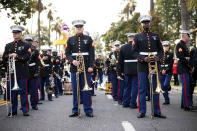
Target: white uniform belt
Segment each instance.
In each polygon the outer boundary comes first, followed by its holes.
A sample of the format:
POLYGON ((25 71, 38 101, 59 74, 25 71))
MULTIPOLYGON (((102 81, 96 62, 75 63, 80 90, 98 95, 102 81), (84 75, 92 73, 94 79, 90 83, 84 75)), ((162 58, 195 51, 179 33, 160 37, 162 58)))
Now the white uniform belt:
POLYGON ((143 55, 148 55, 148 53, 151 53, 153 55, 157 55, 157 52, 141 52, 138 54, 143 55))
POLYGON ((28 65, 31 66, 29 67, 34 66, 36 65, 36 63, 32 63, 28 65))
MULTIPOLYGON (((89 53, 87 52, 81 52, 82 55, 89 55, 89 53)), ((72 53, 72 56, 78 56, 80 54, 78 53, 72 53)))
MULTIPOLYGON (((189 57, 183 57, 187 60, 189 60, 191 58, 189 57)), ((180 60, 178 57, 177 60, 180 60)))
POLYGON ((161 65, 161 67, 168 67, 168 65, 161 65))
POLYGON ((136 58, 135 60, 124 60, 124 62, 137 62, 136 58))
POLYGON ((48 67, 49 65, 50 64, 45 64, 45 67, 48 67))

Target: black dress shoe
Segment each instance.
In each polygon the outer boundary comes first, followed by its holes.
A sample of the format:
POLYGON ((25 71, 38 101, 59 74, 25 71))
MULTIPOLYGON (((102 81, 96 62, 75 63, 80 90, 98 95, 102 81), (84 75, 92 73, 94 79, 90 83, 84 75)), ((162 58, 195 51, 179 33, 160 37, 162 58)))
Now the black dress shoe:
POLYGON ((96 94, 91 95, 94 96, 96 96, 96 94))
POLYGON ((57 98, 58 98, 58 96, 54 96, 57 98))
POLYGON ((28 112, 23 112, 23 116, 29 116, 28 112))
POLYGON ((93 117, 93 114, 91 113, 86 114, 87 117, 93 117))
POLYGON ((49 101, 54 101, 51 99, 49 99, 49 101))
POLYGON ((33 110, 38 110, 38 107, 32 107, 33 110))
POLYGON ((162 118, 165 119, 166 117, 166 116, 159 114, 154 114, 154 117, 162 118))
POLYGON ((145 116, 145 114, 141 113, 140 112, 137 116, 137 118, 144 118, 145 116))
POLYGON ((83 102, 80 102, 80 104, 83 104, 83 102))
POLYGON ((169 105, 171 103, 167 102, 164 102, 163 105, 169 105))
POLYGON ((10 113, 8 113, 8 117, 11 117, 11 114, 13 116, 17 115, 17 112, 12 112, 12 114, 10 113))
POLYGON ((168 89, 168 91, 171 91, 171 86, 169 86, 168 89))
POLYGON ((40 99, 40 101, 44 101, 44 99, 40 99))
POLYGON ((70 115, 68 116, 70 117, 77 117, 78 115, 78 113, 74 113, 70 115))
POLYGON ((197 109, 194 107, 186 107, 185 106, 184 111, 193 111, 197 109))
POLYGON ((128 105, 123 105, 123 108, 127 108, 131 106, 128 105))

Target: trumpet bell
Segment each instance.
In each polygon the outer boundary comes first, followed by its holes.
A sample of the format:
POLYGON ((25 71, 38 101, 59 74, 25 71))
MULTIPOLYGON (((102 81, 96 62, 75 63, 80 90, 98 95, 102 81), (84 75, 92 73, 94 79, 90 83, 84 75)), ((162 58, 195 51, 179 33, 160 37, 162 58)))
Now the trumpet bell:
POLYGON ((89 91, 93 89, 91 88, 87 85, 85 85, 82 91, 89 91))

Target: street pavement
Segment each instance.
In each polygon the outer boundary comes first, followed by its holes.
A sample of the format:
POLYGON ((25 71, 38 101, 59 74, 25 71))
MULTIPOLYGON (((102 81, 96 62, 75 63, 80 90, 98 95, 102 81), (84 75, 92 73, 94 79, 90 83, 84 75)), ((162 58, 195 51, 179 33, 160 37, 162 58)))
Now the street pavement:
MULTIPOLYGON (((50 102, 48 100, 42 101, 43 105, 39 105, 39 111, 29 110, 30 117, 24 117, 19 109, 18 111, 18 115, 12 118, 7 117, 6 105, 0 106, 0 131, 197 131, 197 112, 186 112, 180 108, 180 97, 181 99, 180 91, 176 91, 174 90, 170 92, 171 104, 169 105, 162 105, 164 96, 160 95, 161 102, 161 109, 163 114, 167 116, 167 119, 162 119, 158 118, 150 119, 150 102, 147 102, 147 112, 146 117, 142 119, 138 119, 137 116, 138 109, 123 108, 114 101, 110 95, 105 95, 104 91, 96 90, 96 96, 92 97, 93 102, 94 116, 93 118, 89 118, 84 115, 83 109, 81 118, 68 118, 69 114, 71 114, 72 104, 72 95, 65 95, 58 98, 54 98, 54 101, 50 102)), ((194 98, 194 105, 197 105, 197 95, 194 98)), ((80 106, 83 108, 83 105, 80 106)))

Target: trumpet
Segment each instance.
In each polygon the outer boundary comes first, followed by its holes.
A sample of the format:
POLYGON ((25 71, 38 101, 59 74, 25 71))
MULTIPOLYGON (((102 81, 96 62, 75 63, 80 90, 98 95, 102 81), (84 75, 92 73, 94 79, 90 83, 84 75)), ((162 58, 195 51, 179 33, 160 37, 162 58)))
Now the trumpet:
MULTIPOLYGON (((13 72, 14 76, 14 86, 12 90, 19 90, 20 89, 17 83, 16 70, 15 62, 15 58, 13 57, 9 57, 8 61, 9 65, 9 74, 10 76, 13 72)), ((10 80, 11 80, 11 79, 10 78, 10 80)))

